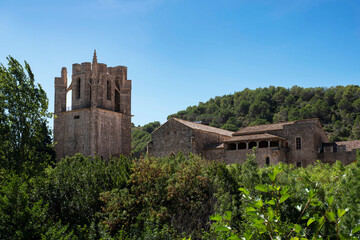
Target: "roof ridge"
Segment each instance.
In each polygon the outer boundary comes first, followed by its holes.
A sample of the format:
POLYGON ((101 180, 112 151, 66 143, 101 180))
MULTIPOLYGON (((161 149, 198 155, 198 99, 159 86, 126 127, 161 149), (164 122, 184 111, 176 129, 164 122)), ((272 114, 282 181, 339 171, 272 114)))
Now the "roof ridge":
MULTIPOLYGON (((193 122, 182 119, 177 118, 173 117, 172 117, 174 120, 184 124, 187 124, 188 127, 193 128, 192 126, 188 126, 190 125, 194 125, 200 128, 198 129, 203 131, 210 132, 208 131, 207 131, 203 128, 208 128, 206 129, 210 130, 212 129, 218 131, 223 132, 223 134, 228 133, 225 135, 227 135, 231 136, 234 132, 227 130, 215 127, 193 122)), ((219 132, 218 134, 220 134, 219 132)))

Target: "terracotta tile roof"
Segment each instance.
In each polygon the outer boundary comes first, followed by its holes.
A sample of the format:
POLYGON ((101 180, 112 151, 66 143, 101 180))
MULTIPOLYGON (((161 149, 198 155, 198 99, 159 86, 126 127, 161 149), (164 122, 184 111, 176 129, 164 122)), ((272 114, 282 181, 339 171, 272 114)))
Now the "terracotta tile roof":
POLYGON ((264 125, 250 126, 243 128, 234 133, 233 136, 237 136, 247 134, 262 132, 271 131, 282 130, 284 125, 292 124, 295 122, 287 122, 285 123, 267 124, 264 125))
POLYGON ((266 133, 264 133, 262 134, 244 135, 240 136, 236 136, 226 140, 223 142, 230 142, 247 141, 264 140, 270 140, 274 139, 287 140, 287 139, 274 135, 266 133))
POLYGON ((198 123, 191 122, 184 120, 176 118, 172 118, 175 120, 193 129, 195 129, 207 132, 215 133, 217 134, 231 137, 234 132, 233 132, 226 130, 218 128, 205 125, 198 123))
POLYGON ((353 150, 354 149, 360 149, 360 140, 355 140, 351 141, 346 141, 336 142, 337 146, 338 145, 346 146, 346 150, 349 151, 353 150))
POLYGON ((283 130, 284 125, 289 125, 297 123, 306 122, 316 121, 318 124, 319 120, 315 118, 316 119, 307 119, 294 121, 278 123, 271 124, 267 124, 254 126, 249 126, 241 129, 234 133, 233 136, 238 136, 242 135, 258 133, 262 133, 270 131, 283 130))

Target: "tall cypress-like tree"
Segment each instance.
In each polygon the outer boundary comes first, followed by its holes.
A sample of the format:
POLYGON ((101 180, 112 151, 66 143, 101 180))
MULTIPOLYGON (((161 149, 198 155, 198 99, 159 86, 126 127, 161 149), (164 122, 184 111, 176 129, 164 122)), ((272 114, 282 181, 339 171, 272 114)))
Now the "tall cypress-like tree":
POLYGON ((34 76, 28 63, 25 61, 25 68, 15 59, 10 56, 7 57, 8 63, 8 68, 0 64, 0 139, 0 166, 8 170, 18 173, 25 172, 30 175, 36 174, 36 172, 40 171, 50 162, 54 160, 54 152, 52 146, 52 142, 47 124, 47 118, 51 116, 47 111, 48 105, 48 100, 45 92, 39 84, 35 84, 34 76))

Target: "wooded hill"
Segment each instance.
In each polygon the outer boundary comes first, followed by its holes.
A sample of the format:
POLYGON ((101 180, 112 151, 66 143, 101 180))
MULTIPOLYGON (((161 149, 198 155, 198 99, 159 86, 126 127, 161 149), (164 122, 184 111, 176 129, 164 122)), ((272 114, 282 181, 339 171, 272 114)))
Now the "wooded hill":
POLYGON ((131 143, 131 152, 132 156, 138 158, 141 154, 146 153, 147 142, 151 141, 151 134, 156 128, 160 126, 160 122, 156 121, 147 124, 141 127, 141 126, 136 127, 133 123, 132 125, 131 132, 132 132, 131 143))
MULTIPOLYGON (((271 86, 267 88, 258 88, 254 90, 247 89, 231 94, 212 98, 205 103, 201 102, 196 106, 190 106, 185 110, 169 115, 168 118, 175 117, 190 121, 200 121, 211 126, 218 127, 232 131, 236 131, 240 128, 248 126, 297 120, 311 118, 319 118, 325 131, 329 133, 329 139, 331 142, 347 140, 355 140, 360 139, 360 87, 356 85, 345 86, 308 88, 296 86, 289 88, 271 86)), ((151 132, 160 125, 159 122, 153 122, 140 127, 132 126, 132 152, 133 156, 137 157, 146 152, 146 145, 151 139, 151 132)))
POLYGON ((180 111, 175 114, 169 115, 168 118, 175 117, 190 121, 200 121, 215 127, 220 127, 228 130, 235 131, 243 127, 254 125, 273 123, 311 118, 319 118, 326 132, 330 133, 330 141, 353 140, 360 139, 360 87, 356 85, 350 85, 346 86, 339 86, 327 88, 323 87, 311 88, 304 88, 297 86, 289 88, 271 86, 266 88, 259 88, 252 90, 247 88, 242 91, 220 97, 212 98, 205 103, 201 102, 196 106, 190 106, 185 110, 180 111))

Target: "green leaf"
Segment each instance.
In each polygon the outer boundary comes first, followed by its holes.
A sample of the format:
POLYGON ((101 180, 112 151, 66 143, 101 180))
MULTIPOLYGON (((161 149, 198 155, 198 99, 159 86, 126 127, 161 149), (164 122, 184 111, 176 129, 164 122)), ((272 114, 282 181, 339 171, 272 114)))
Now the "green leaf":
POLYGON ((218 222, 223 220, 223 218, 219 215, 214 215, 210 217, 210 220, 214 221, 218 221, 218 222))
POLYGON ((275 205, 275 201, 273 199, 265 202, 268 204, 271 205, 275 205))
POLYGON ((287 193, 283 195, 280 199, 279 203, 281 203, 288 199, 288 198, 291 196, 287 193))
MULTIPOLYGON (((228 238, 228 240, 240 240, 240 238, 237 235, 232 235, 231 237, 228 238)), ((248 238, 245 238, 247 240, 248 238)), ((249 239, 250 239, 250 238, 249 239)))
POLYGON ((262 223, 256 223, 258 224, 254 224, 254 225, 258 230, 260 234, 267 232, 266 225, 262 223))
POLYGON ((260 200, 254 202, 254 207, 255 207, 259 209, 263 206, 263 202, 260 198, 260 200))
POLYGON ((311 199, 315 196, 315 192, 312 188, 309 192, 309 198, 311 199))
POLYGON ((320 206, 321 204, 321 202, 319 200, 315 199, 313 199, 310 203, 311 206, 320 206))
POLYGON ((219 231, 224 232, 225 231, 226 232, 231 230, 227 227, 223 226, 217 226, 215 229, 216 232, 221 232, 219 231))
POLYGON ((335 213, 332 211, 328 212, 325 213, 327 214, 325 214, 328 219, 333 222, 335 222, 335 213))
POLYGON ((245 239, 247 240, 251 240, 252 237, 254 233, 250 233, 252 232, 248 230, 248 232, 247 230, 244 234, 245 239))
POLYGON ((268 186, 266 185, 258 184, 260 185, 256 185, 255 189, 263 192, 268 192, 268 186))
POLYGON ((285 187, 281 190, 280 194, 283 195, 286 193, 287 193, 287 192, 289 189, 289 187, 287 186, 285 187))
POLYGON ((269 221, 272 221, 275 215, 273 209, 270 207, 268 207, 268 217, 269 221))
POLYGON ((251 207, 247 207, 245 210, 245 212, 253 212, 257 211, 255 208, 251 207))
POLYGON ((344 209, 339 209, 341 208, 337 209, 337 214, 340 219, 349 209, 348 208, 344 209))
POLYGON ((332 204, 334 199, 333 196, 329 196, 331 197, 328 197, 327 201, 330 206, 332 204))
POLYGON ((296 224, 295 227, 295 231, 296 233, 300 233, 302 229, 302 227, 300 225, 296 224))
POLYGON ((354 234, 358 232, 359 230, 360 232, 360 225, 357 226, 352 229, 352 233, 354 234))
POLYGON ((243 192, 246 196, 250 196, 248 195, 250 194, 248 190, 244 188, 239 188, 239 191, 243 192))
POLYGON ((269 172, 268 175, 271 181, 274 182, 278 173, 281 172, 281 169, 279 165, 275 166, 275 167, 272 172, 269 172))
POLYGON ((310 218, 307 223, 307 227, 308 226, 316 220, 314 218, 310 218))
POLYGON ((230 211, 226 211, 225 214, 224 218, 228 221, 231 221, 232 217, 232 213, 230 211))

